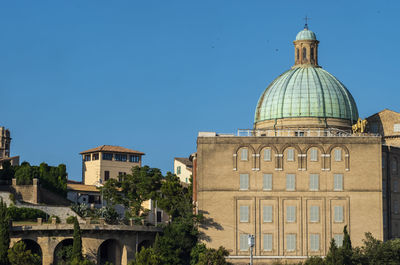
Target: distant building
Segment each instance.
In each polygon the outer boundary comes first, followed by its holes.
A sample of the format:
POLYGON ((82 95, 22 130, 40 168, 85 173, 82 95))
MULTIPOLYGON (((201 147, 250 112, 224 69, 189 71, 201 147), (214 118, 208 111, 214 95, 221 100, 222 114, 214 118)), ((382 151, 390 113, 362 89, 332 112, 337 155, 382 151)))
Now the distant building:
POLYGON ((367 126, 370 132, 375 133, 382 135, 383 144, 389 146, 400 146, 400 113, 387 109, 379 112, 367 118, 368 124, 367 126))
POLYGON ((97 185, 103 183, 109 179, 112 178, 121 180, 124 175, 129 174, 133 166, 141 166, 142 157, 144 153, 130 149, 118 146, 104 145, 81 152, 82 158, 82 180, 84 185, 97 185))
POLYGON ((6 161, 10 161, 11 165, 19 165, 19 156, 16 156, 10 157, 10 150, 11 138, 9 129, 5 129, 5 127, 0 127, 0 169, 2 168, 2 164, 6 161))
POLYGON ((187 158, 183 158, 178 157, 174 158, 174 173, 179 177, 181 182, 188 183, 190 182, 190 178, 192 174, 193 163, 187 158))

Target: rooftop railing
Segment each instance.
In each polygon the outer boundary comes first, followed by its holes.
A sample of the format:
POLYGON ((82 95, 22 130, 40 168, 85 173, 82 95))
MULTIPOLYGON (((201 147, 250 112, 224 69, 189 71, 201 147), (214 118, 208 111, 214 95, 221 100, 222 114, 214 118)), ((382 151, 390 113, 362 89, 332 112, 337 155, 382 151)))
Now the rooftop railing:
POLYGON ((309 137, 380 137, 380 134, 368 133, 352 133, 352 131, 341 130, 336 128, 316 129, 304 129, 298 128, 300 129, 238 129, 237 136, 248 137, 309 137))

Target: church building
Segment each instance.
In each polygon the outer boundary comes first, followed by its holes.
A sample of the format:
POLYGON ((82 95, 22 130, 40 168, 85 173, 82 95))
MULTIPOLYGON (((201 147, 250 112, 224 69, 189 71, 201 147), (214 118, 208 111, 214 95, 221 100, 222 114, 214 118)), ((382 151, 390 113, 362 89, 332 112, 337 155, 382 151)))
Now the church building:
POLYGON ((399 191, 398 163, 400 156, 400 114, 389 110, 375 114, 363 121, 359 117, 356 103, 349 90, 334 76, 318 65, 318 41, 315 34, 307 26, 298 33, 294 42, 294 65, 274 80, 261 95, 256 106, 253 129, 239 130, 237 134, 220 134, 213 132, 199 132, 197 140, 197 150, 193 158, 194 201, 198 212, 203 213, 210 222, 202 230, 207 238, 206 243, 209 247, 217 248, 223 245, 229 252, 229 261, 235 264, 248 264, 250 253, 248 242, 249 235, 253 235, 255 240, 253 250, 254 264, 270 264, 277 260, 292 262, 301 261, 310 256, 326 256, 332 237, 340 247, 343 240, 343 230, 346 225, 354 246, 361 246, 366 232, 371 232, 376 239, 385 240, 400 236, 399 191))

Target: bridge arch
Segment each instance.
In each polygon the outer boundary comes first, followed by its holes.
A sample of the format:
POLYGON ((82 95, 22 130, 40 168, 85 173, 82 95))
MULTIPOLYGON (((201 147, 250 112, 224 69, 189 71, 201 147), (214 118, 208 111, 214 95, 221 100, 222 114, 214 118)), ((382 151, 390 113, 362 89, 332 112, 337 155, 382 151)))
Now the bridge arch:
POLYGON ((70 257, 70 253, 72 253, 73 238, 68 238, 59 242, 56 246, 54 250, 53 259, 53 264, 56 265, 66 264, 66 262, 70 257))
POLYGON ((114 265, 121 265, 122 261, 123 247, 119 241, 115 239, 107 239, 101 243, 98 249, 97 259, 98 263, 96 264, 102 265, 107 263, 108 262, 113 264, 114 265))
POLYGON ((22 239, 18 241, 17 241, 12 245, 14 245, 19 242, 24 242, 26 247, 26 250, 30 250, 32 254, 35 254, 39 256, 41 260, 41 265, 43 261, 43 254, 41 246, 34 240, 32 239, 22 239))

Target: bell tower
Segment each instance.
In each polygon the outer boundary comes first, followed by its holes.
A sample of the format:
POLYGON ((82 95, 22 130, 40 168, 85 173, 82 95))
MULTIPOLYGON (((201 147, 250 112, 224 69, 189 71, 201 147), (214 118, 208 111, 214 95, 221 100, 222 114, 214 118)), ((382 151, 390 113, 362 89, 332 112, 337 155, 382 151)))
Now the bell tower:
POLYGON ((308 24, 306 23, 304 27, 304 30, 300 31, 296 37, 296 40, 293 42, 295 47, 295 62, 294 67, 306 66, 309 65, 314 66, 318 66, 318 46, 319 42, 316 38, 314 33, 308 29, 308 24))

